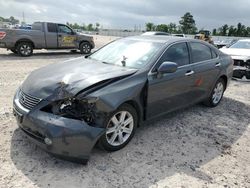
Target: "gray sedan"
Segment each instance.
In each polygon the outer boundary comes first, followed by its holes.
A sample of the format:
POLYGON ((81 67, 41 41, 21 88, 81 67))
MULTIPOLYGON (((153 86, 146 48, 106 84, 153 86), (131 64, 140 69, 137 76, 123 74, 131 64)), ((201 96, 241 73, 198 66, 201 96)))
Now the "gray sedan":
POLYGON ((14 112, 19 126, 30 139, 46 151, 55 155, 66 159, 84 163, 88 160, 92 149, 96 144, 108 151, 115 151, 121 149, 132 139, 137 127, 141 125, 148 120, 178 109, 201 102, 210 107, 216 107, 220 102, 233 72, 233 63, 231 57, 226 55, 207 43, 197 40, 177 37, 157 36, 137 36, 117 40, 105 46, 94 53, 86 57, 47 66, 35 71, 30 74, 17 91, 14 97, 14 112))

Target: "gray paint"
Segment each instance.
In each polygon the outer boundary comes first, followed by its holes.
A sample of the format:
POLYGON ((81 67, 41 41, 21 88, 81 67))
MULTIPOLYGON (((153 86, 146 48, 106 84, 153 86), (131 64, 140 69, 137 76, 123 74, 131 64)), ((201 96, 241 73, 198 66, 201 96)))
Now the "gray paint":
MULTIPOLYGON (((205 99, 209 96, 216 81, 223 75, 229 81, 232 75, 233 67, 231 58, 210 45, 201 41, 171 37, 148 37, 140 36, 131 38, 138 40, 149 40, 161 42, 164 46, 157 54, 150 64, 138 70, 123 67, 108 65, 101 62, 96 62, 92 60, 81 58, 68 62, 61 63, 48 66, 35 71, 26 79, 21 87, 22 91, 26 93, 43 99, 44 100, 27 114, 20 112, 23 116, 23 121, 19 126, 25 126, 39 130, 40 133, 56 138, 57 145, 53 148, 43 148, 50 152, 60 156, 73 157, 73 159, 88 159, 91 150, 99 138, 104 133, 105 127, 105 118, 122 104, 128 102, 135 107, 139 116, 139 123, 166 113, 201 101, 205 99), (201 42, 214 50, 218 54, 218 58, 204 62, 186 65, 178 68, 176 72, 172 73, 161 74, 157 73, 158 61, 162 53, 172 44, 178 42, 190 42, 192 41, 201 42), (41 112, 40 109, 46 106, 52 102, 64 98, 74 98, 80 101, 89 98, 96 98, 94 113, 98 114, 93 125, 88 125, 87 122, 65 118, 48 113, 41 112), (202 76, 204 85, 197 85, 197 81, 202 76), (186 73, 193 70, 194 74, 187 76, 186 73), (216 67, 217 62, 221 63, 221 67, 216 67), (78 151, 74 148, 80 148, 78 151), (65 154, 64 150, 69 152, 65 154)), ((16 94, 15 99, 19 99, 16 94)))
POLYGON ((34 30, 12 29, 8 29, 0 28, 0 31, 2 31, 6 32, 6 36, 1 40, 0 39, 0 43, 4 44, 4 46, 0 46, 0 47, 10 49, 14 49, 18 41, 29 41, 33 43, 34 45, 34 49, 79 49, 79 46, 81 42, 86 41, 90 43, 93 49, 95 46, 92 36, 85 35, 78 33, 71 34, 55 33, 48 32, 47 23, 48 22, 38 22, 35 24, 40 24, 42 25, 41 30, 34 30), (75 39, 72 45, 68 46, 62 46, 61 43, 63 37, 68 37, 75 37, 75 39))

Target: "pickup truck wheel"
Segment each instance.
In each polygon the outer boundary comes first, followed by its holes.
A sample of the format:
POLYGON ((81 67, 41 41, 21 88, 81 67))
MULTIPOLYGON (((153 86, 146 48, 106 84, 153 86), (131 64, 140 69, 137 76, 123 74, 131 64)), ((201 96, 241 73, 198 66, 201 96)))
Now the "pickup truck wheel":
POLYGON ((17 51, 19 55, 24 57, 31 56, 33 53, 33 47, 31 43, 27 42, 22 42, 18 44, 16 50, 17 48, 17 51))
POLYGON ((81 53, 84 54, 89 54, 91 51, 91 45, 87 42, 83 42, 80 44, 80 48, 79 48, 81 53))

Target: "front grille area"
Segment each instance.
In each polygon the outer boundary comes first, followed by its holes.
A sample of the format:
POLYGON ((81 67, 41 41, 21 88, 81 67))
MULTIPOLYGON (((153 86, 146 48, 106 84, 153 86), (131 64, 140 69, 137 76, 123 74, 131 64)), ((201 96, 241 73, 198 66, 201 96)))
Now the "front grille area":
POLYGON ((20 90, 19 95, 19 103, 25 108, 30 110, 38 104, 38 103, 42 100, 38 98, 27 94, 20 90))

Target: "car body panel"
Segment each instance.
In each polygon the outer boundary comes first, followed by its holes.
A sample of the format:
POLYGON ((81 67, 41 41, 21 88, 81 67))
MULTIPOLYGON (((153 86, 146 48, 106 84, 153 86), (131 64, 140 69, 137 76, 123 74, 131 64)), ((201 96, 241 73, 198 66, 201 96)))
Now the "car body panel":
POLYGON ((107 65, 101 62, 98 62, 87 59, 81 57, 73 60, 60 63, 53 64, 34 71, 30 74, 22 85, 22 90, 25 92, 42 99, 49 97, 53 92, 63 87, 63 89, 73 96, 82 90, 92 85, 102 81, 107 80, 118 77, 132 74, 136 72, 136 69, 131 69, 118 66, 107 65), (71 86, 74 85, 74 87, 71 86))
POLYGON ((161 75, 153 74, 149 75, 148 96, 147 107, 148 105, 147 116, 148 118, 152 118, 160 115, 177 109, 187 105, 193 100, 192 89, 195 81, 193 75, 187 76, 185 74, 193 70, 193 65, 186 65, 178 68, 176 72, 172 73, 168 73, 161 75))
MULTIPOLYGON (((24 112, 18 101, 21 101, 18 90, 14 98, 14 109, 20 127, 33 130, 42 135, 48 136, 56 144, 54 148, 40 143, 42 148, 51 153, 61 156, 71 157, 74 159, 88 159, 91 150, 98 140, 105 132, 106 120, 118 107, 125 103, 132 105, 136 110, 139 120, 139 124, 163 114, 204 100, 210 93, 215 83, 222 75, 229 79, 231 78, 232 70, 231 58, 215 49, 219 57, 210 61, 193 64, 189 64, 179 67, 175 73, 160 74, 157 70, 158 61, 161 55, 175 42, 186 42, 197 41, 193 39, 183 39, 179 37, 157 37, 139 36, 121 40, 149 40, 161 42, 164 44, 162 49, 158 52, 150 64, 140 69, 134 69, 117 65, 110 65, 96 60, 81 58, 48 66, 35 71, 29 75, 20 88, 23 92, 41 99, 41 101, 33 108, 24 112), (73 100, 89 102, 93 98, 92 106, 89 113, 95 117, 95 121, 91 124, 73 117, 63 117, 44 110, 47 106, 58 101, 63 101, 73 100), (21 115, 24 121, 20 122, 18 118, 21 115), (220 66, 214 67, 219 60, 220 66), (193 70, 195 74, 186 74, 193 70)), ((209 44, 198 41, 212 48, 209 44)))

